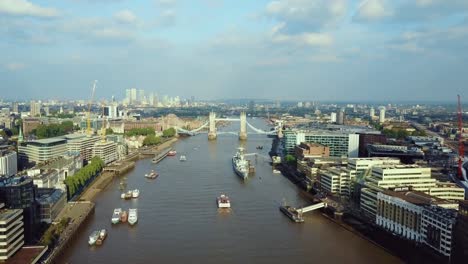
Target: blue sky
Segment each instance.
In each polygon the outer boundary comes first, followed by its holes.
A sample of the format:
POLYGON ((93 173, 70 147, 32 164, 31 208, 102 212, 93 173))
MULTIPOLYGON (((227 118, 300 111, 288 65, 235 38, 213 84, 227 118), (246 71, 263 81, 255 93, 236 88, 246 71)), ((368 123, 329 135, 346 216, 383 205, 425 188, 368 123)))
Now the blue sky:
POLYGON ((468 98, 468 0, 257 0, 253 1, 203 0, 0 0, 0 81, 1 96, 8 99, 51 98, 63 99, 88 98, 92 80, 99 80, 97 94, 98 98, 123 97, 125 89, 133 87, 164 94, 205 99, 234 98, 251 98, 296 100, 385 101, 455 101, 457 93, 468 98))

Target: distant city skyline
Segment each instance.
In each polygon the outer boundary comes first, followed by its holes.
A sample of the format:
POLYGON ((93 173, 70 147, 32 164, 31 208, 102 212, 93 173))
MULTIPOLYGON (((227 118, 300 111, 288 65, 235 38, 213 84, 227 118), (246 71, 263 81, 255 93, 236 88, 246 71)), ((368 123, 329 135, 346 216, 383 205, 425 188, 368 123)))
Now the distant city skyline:
POLYGON ((188 98, 192 96, 203 100, 251 98, 266 99, 326 101, 432 101, 453 102, 457 94, 468 99, 468 85, 466 44, 468 40, 468 1, 452 0, 411 1, 365 0, 275 0, 243 1, 211 0, 193 1, 171 0, 131 1, 84 1, 6 0, 0 2, 0 74, 2 98, 15 100, 56 98, 61 99, 88 99, 93 80, 99 80, 96 98, 124 98, 126 89, 134 88, 188 98))

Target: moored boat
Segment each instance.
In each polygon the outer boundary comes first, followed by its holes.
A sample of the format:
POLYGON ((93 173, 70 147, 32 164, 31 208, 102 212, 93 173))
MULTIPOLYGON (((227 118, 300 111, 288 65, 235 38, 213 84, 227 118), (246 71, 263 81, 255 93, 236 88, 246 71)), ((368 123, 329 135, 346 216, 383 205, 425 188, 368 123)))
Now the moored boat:
POLYGON ((296 210, 296 208, 286 205, 282 205, 284 206, 280 206, 280 211, 282 212, 293 221, 297 223, 301 223, 305 221, 304 220, 301 213, 296 210))
POLYGON ((282 173, 281 172, 280 170, 275 169, 274 168, 273 173, 278 174, 282 173))
POLYGON ((125 210, 121 212, 120 217, 120 222, 125 223, 123 222, 127 222, 128 218, 127 210, 126 212, 125 210))
POLYGON ((228 196, 224 194, 221 194, 217 199, 218 208, 230 208, 231 204, 230 206, 230 200, 228 196))
POLYGON ((240 147, 239 149, 238 147, 238 152, 233 156, 232 160, 233 168, 237 175, 243 179, 244 179, 248 178, 249 172, 249 162, 244 157, 244 148, 240 147))
POLYGON ((187 159, 185 155, 181 155, 179 160, 182 161, 186 161, 187 159))
POLYGON ((159 176, 159 174, 153 170, 148 174, 145 174, 145 177, 149 179, 154 179, 159 176))
POLYGON ((132 194, 133 195, 131 190, 130 190, 125 193, 125 197, 123 198, 127 199, 131 199, 132 198, 132 194))
POLYGON ((106 229, 102 229, 99 233, 99 235, 96 241, 96 245, 102 245, 103 241, 105 240, 107 236, 107 232, 106 229))
POLYGON ((174 156, 178 153, 174 150, 170 150, 167 154, 167 156, 174 156))
POLYGON ((131 225, 133 225, 137 223, 138 219, 138 213, 136 208, 130 208, 129 210, 128 223, 131 225))
POLYGON ((132 198, 138 198, 140 193, 139 189, 134 189, 132 192, 132 198))
POLYGON ((99 231, 93 231, 89 237, 88 243, 90 246, 94 245, 99 237, 99 231))
POLYGON ((112 223, 115 224, 119 223, 120 219, 120 217, 122 210, 121 208, 115 208, 111 220, 112 223))

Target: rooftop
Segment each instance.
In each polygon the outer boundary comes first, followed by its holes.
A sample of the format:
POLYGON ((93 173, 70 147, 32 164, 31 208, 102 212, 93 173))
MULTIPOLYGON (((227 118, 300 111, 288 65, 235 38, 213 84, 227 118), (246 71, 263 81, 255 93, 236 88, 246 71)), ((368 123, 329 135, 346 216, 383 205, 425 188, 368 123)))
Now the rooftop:
POLYGON ((384 189, 383 194, 390 196, 399 198, 413 204, 418 205, 433 205, 450 203, 451 202, 432 196, 431 196, 425 193, 417 191, 399 191, 385 190, 384 189))
POLYGON ((66 143, 66 139, 62 137, 53 137, 55 138, 40 139, 27 142, 30 143, 47 144, 58 143, 66 143))

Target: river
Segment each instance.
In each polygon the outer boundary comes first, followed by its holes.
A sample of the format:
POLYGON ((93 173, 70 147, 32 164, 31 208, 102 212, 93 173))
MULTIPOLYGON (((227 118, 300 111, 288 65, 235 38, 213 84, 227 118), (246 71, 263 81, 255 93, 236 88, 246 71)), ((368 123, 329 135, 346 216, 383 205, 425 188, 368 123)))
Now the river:
MULTIPOLYGON (((117 179, 97 197, 95 213, 61 258, 60 263, 283 263, 400 263, 398 259, 378 247, 346 230, 315 212, 305 214, 305 224, 293 223, 279 211, 278 207, 284 198, 287 203, 298 207, 309 204, 296 186, 283 176, 273 173, 267 159, 272 140, 263 135, 250 135, 244 145, 247 153, 259 153, 254 163, 256 167, 256 174, 244 182, 233 172, 230 160, 240 143, 235 135, 219 135, 217 141, 208 141, 206 133, 195 136, 179 140, 174 147, 179 154, 187 155, 187 162, 180 162, 178 157, 168 157, 155 166, 150 159, 138 161, 134 170, 125 175, 129 189, 140 188, 140 198, 128 201, 120 199, 119 180, 117 179), (112 225, 110 219, 115 207, 139 209, 139 222, 132 227, 125 223, 112 225), (109 235, 101 247, 89 247, 87 243, 88 236, 94 229, 107 228, 109 235), (231 198, 232 210, 228 212, 217 210, 215 199, 221 193, 226 193, 231 198), (156 180, 147 180, 142 176, 154 168, 161 174, 156 180), (258 145, 264 146, 263 150, 255 150, 258 145)), ((256 127, 266 127, 262 119, 249 120, 256 127)), ((234 123, 220 130, 237 131, 239 125, 234 123)))

